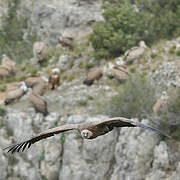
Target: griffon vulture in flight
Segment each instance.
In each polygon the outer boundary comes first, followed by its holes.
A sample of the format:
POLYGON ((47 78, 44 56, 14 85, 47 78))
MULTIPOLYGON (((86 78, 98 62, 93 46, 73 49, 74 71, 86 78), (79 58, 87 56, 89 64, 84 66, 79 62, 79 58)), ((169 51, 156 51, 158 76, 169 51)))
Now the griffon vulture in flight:
POLYGON ((13 153, 17 151, 18 153, 20 150, 24 151, 26 147, 29 148, 30 148, 31 145, 41 140, 55 135, 63 132, 72 130, 76 130, 81 134, 82 138, 87 139, 93 139, 97 137, 105 134, 113 130, 114 127, 140 127, 146 129, 148 129, 154 131, 159 134, 161 134, 170 138, 172 138, 170 136, 157 129, 150 126, 145 125, 139 122, 135 122, 129 119, 124 118, 120 117, 114 117, 116 118, 112 118, 104 120, 86 123, 78 124, 72 124, 64 125, 47 130, 40 133, 35 136, 32 137, 25 141, 15 144, 9 146, 3 149, 8 149, 8 152, 12 152, 13 153))

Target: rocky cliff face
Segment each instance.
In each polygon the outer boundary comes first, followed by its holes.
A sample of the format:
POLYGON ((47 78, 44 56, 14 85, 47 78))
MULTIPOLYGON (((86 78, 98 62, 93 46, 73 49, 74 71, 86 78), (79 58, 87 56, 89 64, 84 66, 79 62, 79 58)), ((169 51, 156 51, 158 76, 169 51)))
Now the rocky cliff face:
MULTIPOLYGON (((64 133, 40 142, 32 146, 29 150, 22 153, 17 153, 13 155, 8 154, 0 149, 0 180, 92 180, 158 180, 179 180, 180 174, 180 143, 169 140, 164 141, 157 135, 152 132, 138 128, 123 128, 117 129, 105 135, 94 140, 84 140, 75 132, 64 133)), ((113 88, 101 82, 90 87, 82 85, 83 78, 68 83, 64 83, 55 91, 50 91, 45 94, 45 97, 48 102, 48 107, 50 114, 45 118, 40 114, 36 114, 34 110, 28 102, 28 94, 18 102, 13 105, 6 107, 7 113, 4 117, 0 117, 0 147, 3 148, 14 142, 21 141, 43 130, 66 123, 79 123, 108 118, 100 114, 90 115, 98 109, 98 102, 92 100, 95 99, 102 103, 104 98, 107 99, 115 93, 113 88), (83 106, 81 102, 88 102, 88 104, 83 106)), ((58 36, 62 33, 69 33, 77 37, 77 38, 92 31, 88 24, 93 21, 103 21, 101 14, 102 10, 100 1, 93 1, 93 3, 84 0, 37 0, 26 0, 21 2, 22 7, 20 13, 25 5, 30 11, 29 23, 31 22, 31 28, 39 32, 42 26, 48 31, 49 42, 56 45, 58 36)), ((177 70, 173 63, 168 63, 161 65, 152 76, 158 83, 161 78, 163 83, 169 81, 169 76, 171 77, 171 71, 168 71, 170 75, 165 75, 163 68, 167 69, 166 66, 177 70)), ((175 76, 172 80, 179 86, 179 77, 175 76)), ((149 120, 143 120, 143 123, 148 124, 149 120)))
MULTIPOLYGON (((179 144, 170 140, 163 141, 157 134, 138 128, 124 128, 120 129, 116 129, 110 133, 91 141, 82 139, 77 132, 71 132, 62 134, 42 141, 32 146, 29 150, 22 153, 17 153, 13 155, 7 154, 1 150, 0 166, 1 180, 10 179, 32 179, 65 180, 70 179, 77 180, 81 179, 110 180, 130 179, 137 180, 146 179, 150 180, 163 179, 178 179, 180 167, 179 154, 179 144)), ((79 99, 88 98, 89 94, 99 97, 103 94, 106 98, 113 93, 112 89, 107 86, 94 85, 89 88, 83 85, 78 86, 79 82, 76 81, 62 86, 55 92, 47 92, 44 97, 48 98, 50 113, 45 119, 40 114, 36 114, 27 101, 26 96, 24 99, 8 108, 8 113, 2 120, 4 123, 0 130, 1 137, 0 146, 4 147, 18 140, 21 141, 40 131, 65 123, 79 123, 92 121, 106 118, 105 116, 97 115, 91 117, 89 113, 97 108, 95 104, 94 105, 89 102, 88 107, 78 107, 79 99)), ((143 123, 148 124, 148 120, 143 120, 143 123)))
MULTIPOLYGON (((103 21, 103 18, 101 14, 102 10, 100 1, 95 1, 91 3, 88 3, 88 1, 80 0, 67 0, 69 1, 62 0, 58 1, 56 0, 50 1, 52 0, 41 0, 37 1, 31 0, 33 1, 22 1, 22 7, 24 7, 25 7, 30 10, 30 16, 29 21, 31 25, 31 30, 35 31, 39 34, 37 35, 43 35, 40 33, 40 29, 43 28, 48 32, 48 36, 50 44, 57 44, 57 40, 59 36, 63 34, 77 38, 86 34, 90 32, 92 30, 89 26, 90 23, 94 21, 103 21)), ((22 8, 22 12, 23 12, 23 8, 22 8)))

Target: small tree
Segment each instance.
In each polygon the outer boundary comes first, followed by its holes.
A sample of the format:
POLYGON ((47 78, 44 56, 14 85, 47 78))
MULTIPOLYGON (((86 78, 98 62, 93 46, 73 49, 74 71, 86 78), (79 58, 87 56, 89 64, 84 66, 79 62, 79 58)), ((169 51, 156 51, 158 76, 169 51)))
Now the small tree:
POLYGON ((32 57, 32 42, 36 39, 36 35, 30 35, 28 34, 27 38, 28 42, 25 42, 23 38, 24 32, 27 31, 28 27, 28 20, 26 15, 22 16, 18 15, 17 11, 19 7, 20 3, 20 0, 7 0, 8 7, 8 11, 3 15, 2 20, 2 26, 0 30, 0 55, 4 54, 5 53, 6 54, 18 62, 20 62, 25 59, 32 57))
POLYGON ((106 7, 104 12, 103 15, 105 19, 105 23, 96 23, 93 28, 93 32, 91 36, 90 35, 90 40, 92 43, 93 48, 96 50, 96 54, 94 54, 98 57, 104 57, 117 56, 123 53, 129 48, 135 45, 141 40, 142 40, 145 34, 143 24, 141 24, 142 20, 142 14, 136 12, 131 4, 127 3, 126 3, 116 7, 112 6, 114 5, 106 7))
POLYGON ((110 101, 109 100, 105 106, 105 112, 112 117, 121 116, 128 118, 142 118, 149 117, 152 113, 152 108, 155 102, 154 92, 155 92, 154 88, 143 78, 141 78, 137 76, 138 77, 134 77, 122 86, 119 88, 118 95, 114 96, 110 101))
POLYGON ((123 54, 126 50, 135 45, 141 40, 143 40, 149 45, 155 42, 161 38, 169 38, 180 35, 180 9, 179 0, 171 0, 173 1, 165 0, 153 0, 149 1, 139 0, 134 1, 116 0, 110 0, 112 1, 103 0, 108 2, 108 6, 104 5, 104 11, 103 16, 106 22, 102 23, 96 23, 93 27, 93 32, 90 37, 90 40, 95 51, 94 55, 98 58, 107 57, 114 57, 123 54), (136 3, 137 7, 139 8, 139 12, 136 12, 135 7, 130 3, 136 3))

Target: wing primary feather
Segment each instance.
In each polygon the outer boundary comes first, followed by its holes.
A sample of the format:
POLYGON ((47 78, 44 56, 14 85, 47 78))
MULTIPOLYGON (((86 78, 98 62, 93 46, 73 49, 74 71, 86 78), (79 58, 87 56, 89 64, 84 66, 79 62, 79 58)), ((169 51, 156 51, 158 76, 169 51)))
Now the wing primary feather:
POLYGON ((30 138, 29 140, 25 141, 15 144, 9 146, 2 149, 4 150, 8 149, 7 153, 8 152, 9 154, 9 152, 13 153, 17 151, 18 152, 20 152, 22 148, 22 153, 26 148, 30 148, 32 144, 36 143, 36 142, 41 140, 55 135, 56 134, 58 134, 62 132, 72 130, 77 129, 78 125, 72 124, 68 124, 70 125, 65 125, 50 129, 38 134, 35 136, 30 138))
POLYGON ((19 144, 12 149, 12 155, 14 153, 19 146, 19 144))
POLYGON ((17 152, 19 152, 22 147, 25 143, 24 141, 21 145, 19 145, 18 149, 17 147, 17 152))
POLYGON ((8 150, 8 153, 13 150, 16 146, 14 146, 12 147, 8 150))
POLYGON ((146 125, 142 124, 144 123, 132 121, 133 120, 122 117, 114 117, 116 118, 112 118, 102 121, 103 122, 99 122, 96 124, 94 125, 102 125, 107 124, 108 126, 117 127, 139 127, 149 130, 153 131, 159 134, 167 137, 173 139, 170 135, 167 134, 156 128, 146 125))
POLYGON ((28 142, 26 142, 23 147, 22 152, 23 152, 28 144, 28 142))
POLYGON ((31 148, 30 147, 32 144, 30 141, 27 148, 31 148))
POLYGON ((173 138, 172 137, 158 129, 147 125, 145 125, 139 122, 134 122, 132 123, 139 127, 153 131, 154 131, 159 134, 165 136, 169 138, 173 138))

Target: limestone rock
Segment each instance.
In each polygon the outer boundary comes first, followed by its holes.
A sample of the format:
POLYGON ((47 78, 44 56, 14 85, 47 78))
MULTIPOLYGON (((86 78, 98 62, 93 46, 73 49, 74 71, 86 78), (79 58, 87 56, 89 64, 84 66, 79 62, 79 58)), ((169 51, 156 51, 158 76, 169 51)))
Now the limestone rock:
POLYGON ((159 146, 156 146, 154 150, 154 159, 155 159, 153 164, 153 168, 156 169, 161 169, 161 168, 166 170, 167 169, 169 168, 169 161, 167 145, 166 143, 162 141, 163 142, 160 142, 159 146))
POLYGON ((176 60, 172 62, 164 62, 154 73, 151 78, 154 83, 158 86, 162 86, 164 85, 166 87, 175 86, 180 87, 180 73, 179 68, 180 70, 180 65, 179 60, 176 60))

